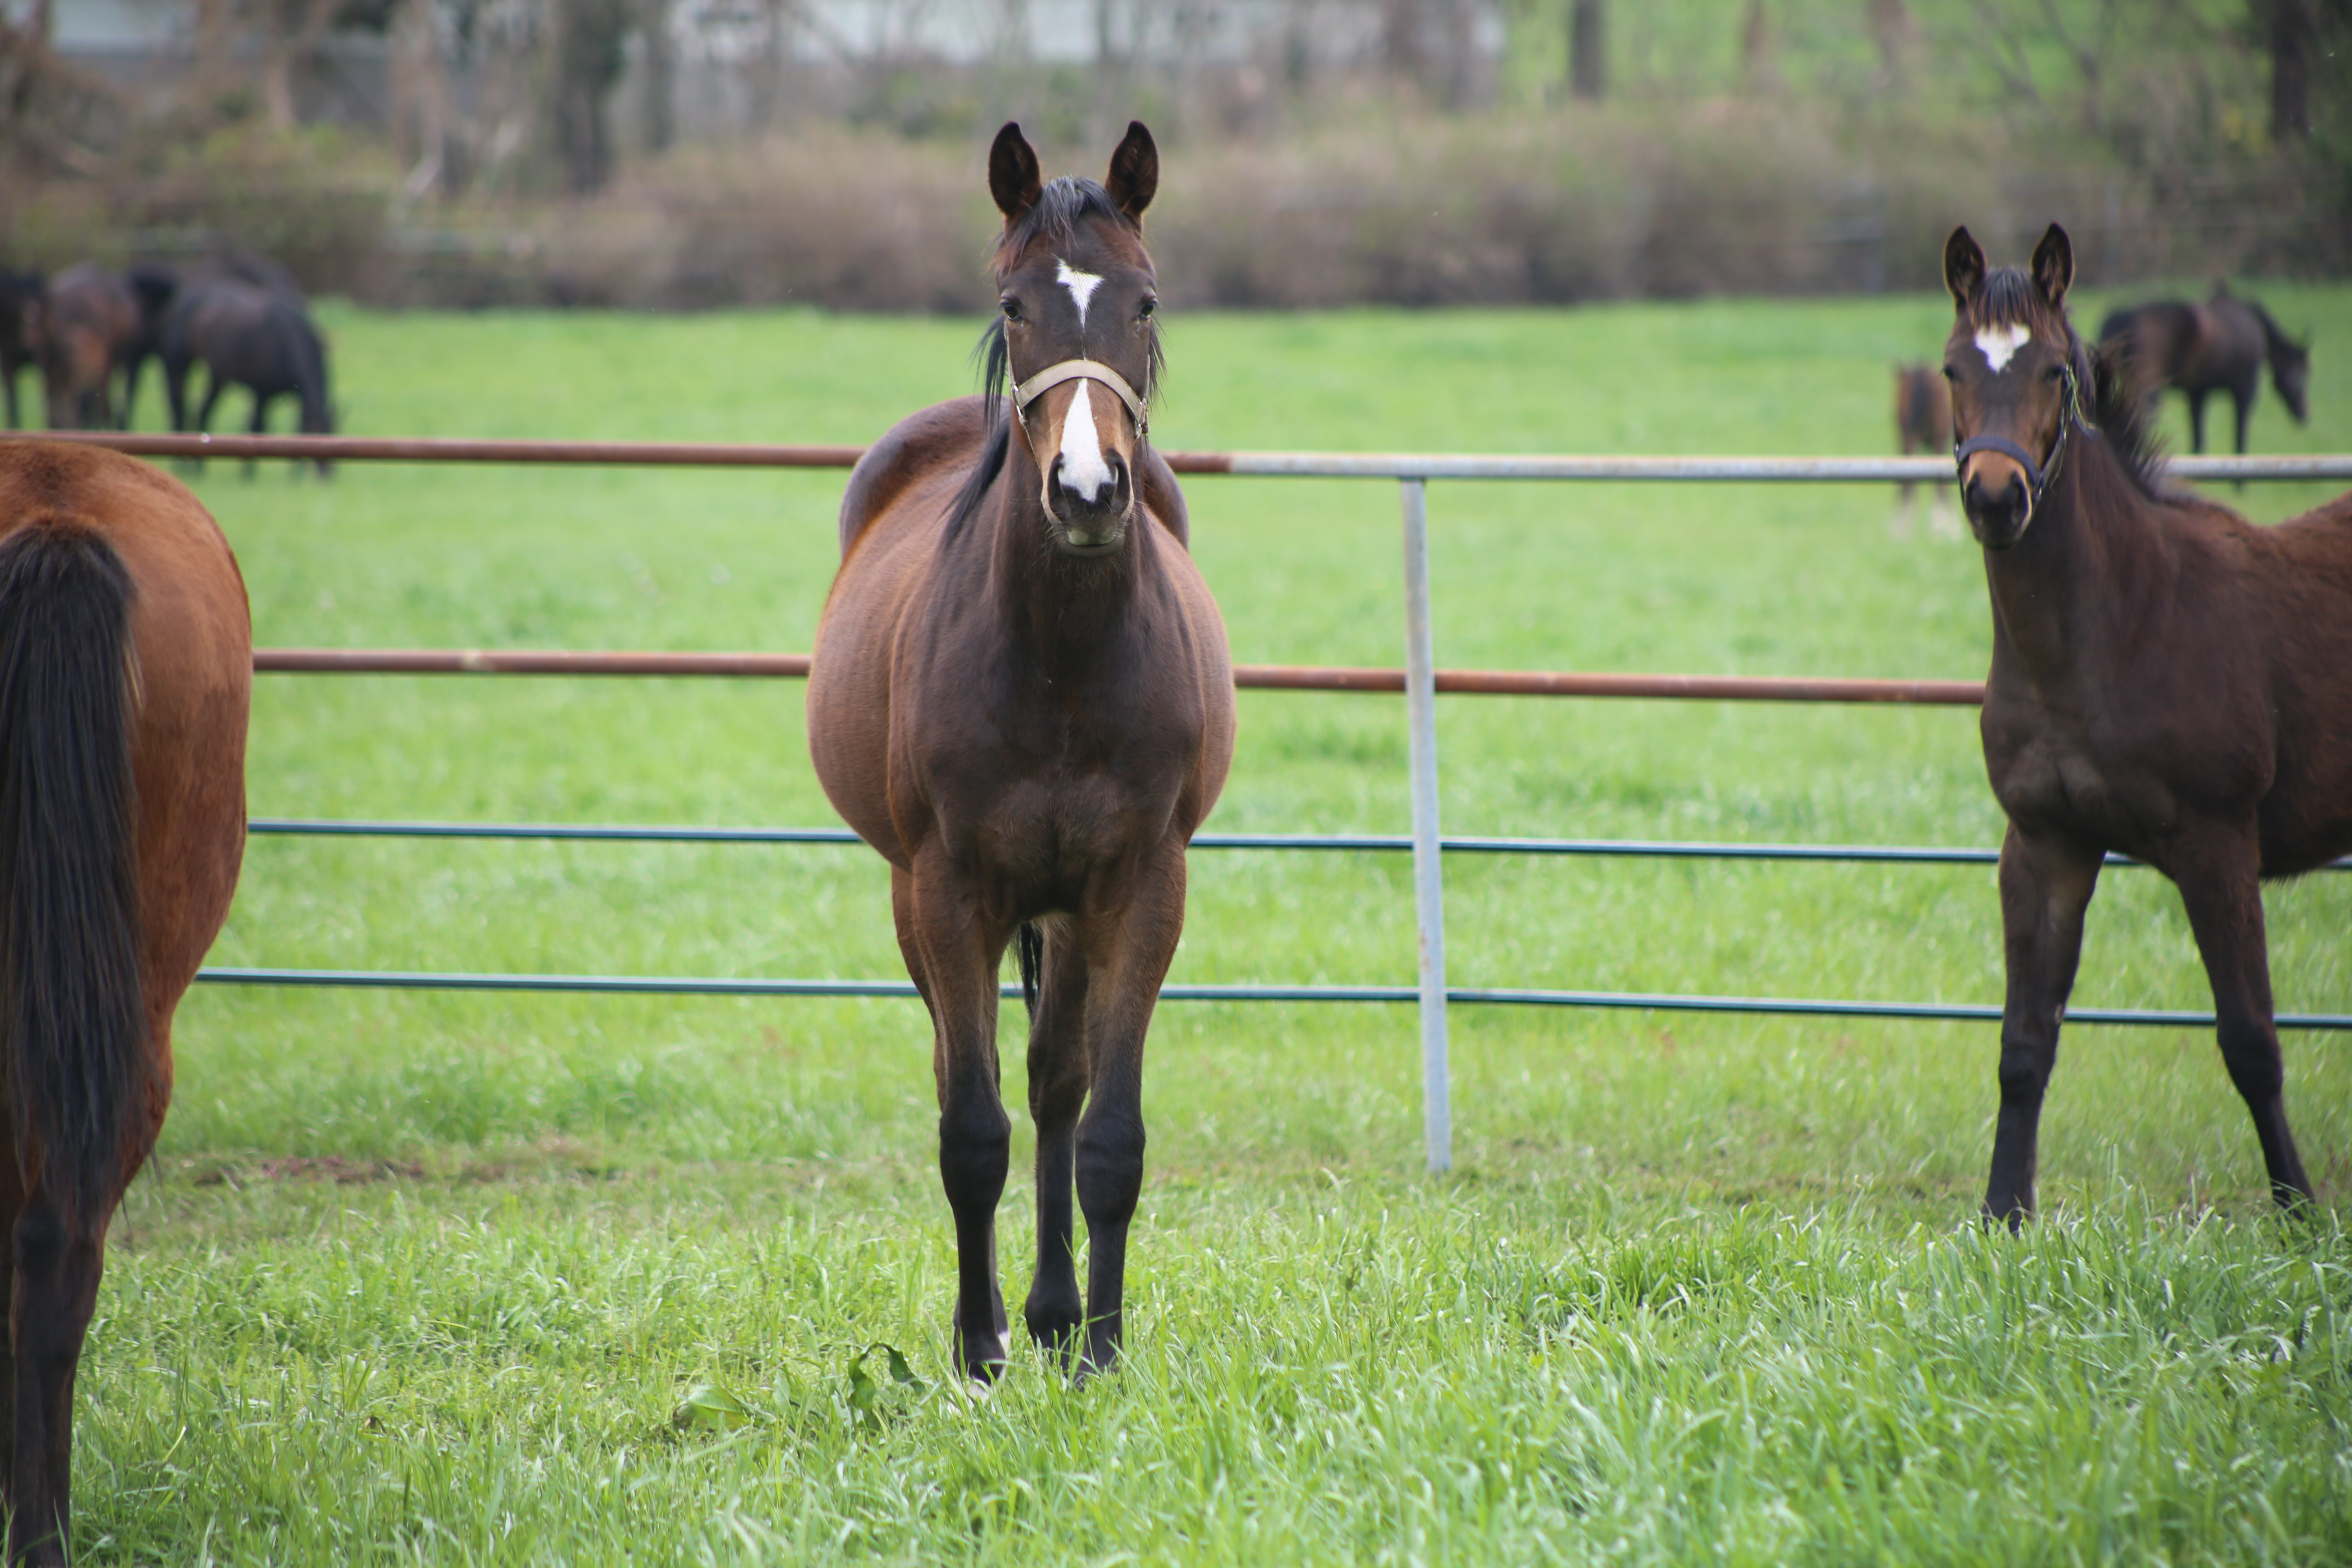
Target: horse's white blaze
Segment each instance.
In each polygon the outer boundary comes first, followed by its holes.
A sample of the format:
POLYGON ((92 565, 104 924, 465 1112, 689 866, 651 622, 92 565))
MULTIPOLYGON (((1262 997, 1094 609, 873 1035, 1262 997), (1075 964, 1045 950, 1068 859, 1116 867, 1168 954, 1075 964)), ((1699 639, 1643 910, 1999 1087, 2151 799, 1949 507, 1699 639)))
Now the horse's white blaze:
POLYGON ((1103 281, 1102 276, 1076 270, 1065 260, 1057 258, 1057 280, 1071 293, 1077 313, 1080 326, 1083 331, 1091 296, 1103 281))
POLYGON ((1976 332, 1974 341, 1994 373, 2001 374, 2010 359, 2032 339, 2031 329, 2021 323, 2012 323, 2002 326, 1980 329, 1976 332))
POLYGON ((1094 504, 1117 480, 1104 458, 1092 412, 1091 384, 1082 379, 1075 384, 1076 393, 1064 420, 1060 447, 1060 483, 1086 503, 1094 504))

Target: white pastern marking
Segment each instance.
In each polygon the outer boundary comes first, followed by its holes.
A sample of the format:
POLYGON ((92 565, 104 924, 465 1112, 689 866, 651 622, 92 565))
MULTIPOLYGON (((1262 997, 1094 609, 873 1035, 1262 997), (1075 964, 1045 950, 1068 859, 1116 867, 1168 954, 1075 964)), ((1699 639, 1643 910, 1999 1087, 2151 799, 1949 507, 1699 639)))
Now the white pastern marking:
POLYGON ((1084 330, 1089 301, 1093 293, 1104 280, 1101 276, 1076 270, 1065 260, 1057 258, 1057 281, 1068 289, 1074 300, 1078 315, 1080 328, 1084 330))
POLYGON ((1995 374, 2001 374, 2010 359, 2032 339, 2031 329, 2022 324, 2011 323, 2005 326, 1981 329, 1976 332, 1974 341, 1995 374))
POLYGON ((1115 485, 1115 478, 1103 458, 1092 412, 1092 385, 1082 379, 1075 384, 1076 394, 1064 420, 1060 450, 1062 464, 1059 479, 1062 485, 1089 505, 1096 503, 1106 489, 1115 485))

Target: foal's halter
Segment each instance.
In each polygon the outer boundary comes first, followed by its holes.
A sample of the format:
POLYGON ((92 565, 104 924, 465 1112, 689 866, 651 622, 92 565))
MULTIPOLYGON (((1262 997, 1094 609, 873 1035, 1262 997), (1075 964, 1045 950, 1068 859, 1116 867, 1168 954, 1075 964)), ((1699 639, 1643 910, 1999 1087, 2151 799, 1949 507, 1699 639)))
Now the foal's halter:
POLYGON ((1121 399, 1136 421, 1138 438, 1148 437, 1149 417, 1148 404, 1119 372, 1106 364, 1087 359, 1072 359, 1047 367, 1011 388, 1012 405, 1015 416, 1026 429, 1025 408, 1050 388, 1073 380, 1091 380, 1103 384, 1121 399))
POLYGON ((2079 428, 2087 438, 2095 438, 2099 431, 2083 415, 2080 385, 2070 344, 2069 357, 2062 368, 2063 401, 2057 434, 2045 460, 2039 462, 2020 445, 1998 436, 1979 435, 1954 443, 1955 469, 1964 471, 1968 458, 1980 451, 1993 451, 2020 463, 2028 479, 2031 506, 2038 509, 2050 485, 2056 479, 2068 445, 2070 429, 2079 428))

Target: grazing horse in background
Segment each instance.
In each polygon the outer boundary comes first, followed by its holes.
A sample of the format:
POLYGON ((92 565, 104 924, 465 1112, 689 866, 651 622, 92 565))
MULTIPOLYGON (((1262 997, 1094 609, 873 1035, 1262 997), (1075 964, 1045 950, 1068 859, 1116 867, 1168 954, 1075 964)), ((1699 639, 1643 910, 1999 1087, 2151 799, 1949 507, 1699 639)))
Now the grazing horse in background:
POLYGON ((161 355, 164 322, 182 276, 176 268, 162 263, 138 263, 128 269, 125 277, 138 305, 138 320, 135 329, 117 355, 122 376, 122 398, 119 415, 119 427, 127 431, 131 426, 138 386, 147 360, 161 355))
POLYGON ((2259 880, 2302 873, 2352 850, 2352 494, 2273 528, 2256 527, 2218 504, 2166 488, 2133 392, 2075 336, 2062 304, 2074 270, 2069 238, 2053 224, 2032 254, 2031 271, 1992 270, 1965 227, 1948 238, 1944 274, 1958 313, 1946 353, 1964 509, 1983 551, 1993 619, 1993 653, 1980 723, 1989 776, 2010 823, 1999 865, 2007 974, 2000 1071, 2000 1101, 1985 1212, 2013 1226, 2033 1209, 2039 1117, 2078 962, 2085 911, 2107 851, 2148 862, 2177 884, 2213 993, 2223 1061, 2252 1114, 2275 1200, 2291 1208, 2313 1194, 2285 1115, 2259 880))
MULTIPOLYGON (((1942 454, 1949 447, 1951 426, 1948 390, 1939 372, 1925 363, 1899 363, 1895 366, 1895 411, 1899 450, 1902 455, 1942 454)), ((1929 509, 1929 531, 1939 537, 1959 538, 1957 522, 1951 520, 1945 505, 1949 484, 1939 480, 1932 487, 1929 509)), ((1907 531, 1914 509, 1916 485, 1906 480, 1898 486, 1898 531, 1907 531)))
MULTIPOLYGON (((294 395, 301 404, 299 427, 303 434, 331 434, 335 427, 323 342, 299 300, 223 273, 188 278, 177 287, 163 328, 162 355, 173 430, 205 431, 216 402, 229 384, 244 384, 253 395, 250 433, 265 434, 269 403, 280 395, 294 395), (191 425, 186 410, 187 377, 199 360, 208 368, 210 384, 191 425)), ((322 476, 331 472, 331 464, 321 458, 317 466, 322 476)))
POLYGON ((2100 346, 2122 366, 2125 377, 2137 395, 2153 404, 2168 386, 2182 389, 2189 403, 2192 451, 2203 453, 2205 400, 2215 390, 2228 391, 2235 405, 2236 453, 2246 453, 2249 418, 2259 391, 2261 369, 2267 360, 2275 389, 2298 425, 2307 422, 2308 342, 2290 339, 2258 301, 2237 299, 2217 283, 2212 298, 2201 307, 2179 301, 2160 301, 2108 314, 2099 331, 2100 346))
POLYGON ((39 364, 46 285, 40 272, 0 268, 0 390, 4 390, 7 425, 11 430, 21 426, 18 378, 24 369, 39 364))
POLYGON ((137 331, 140 307, 129 283, 119 274, 86 262, 50 279, 43 311, 42 353, 48 426, 52 428, 113 428, 110 380, 122 350, 137 331))
POLYGON ((247 597, 231 552, 213 519, 183 486, 146 464, 111 452, 43 441, 0 444, 0 1207, 12 1300, 0 1388, 9 1405, 0 1438, 0 1497, 8 1513, 7 1561, 62 1563, 68 1554, 72 1389, 100 1277, 105 1234, 123 1191, 153 1148, 173 1086, 172 1028, 175 1008, 226 916, 239 870, 245 827, 244 763, 252 659, 247 597))
POLYGON ((933 1023, 940 1171, 959 1247, 953 1353, 967 1378, 992 1380, 1003 1367, 1006 1321, 994 1258, 994 1213, 1006 1178, 1010 1127, 999 1089, 997 973, 1013 940, 1030 1006, 1029 1099, 1037 1131, 1038 1260, 1024 1313, 1029 1333, 1084 1376, 1113 1365, 1121 1341, 1126 1237, 1141 1186, 1145 1137, 1139 1097, 1146 1030, 1183 923, 1187 842, 1219 795, 1233 755, 1235 707, 1220 613, 1189 555, 1186 513, 1173 474, 1145 439, 1160 359, 1154 275, 1140 225, 1158 182, 1157 149, 1141 123, 1131 123, 1102 184, 1064 177, 1041 187, 1036 154, 1010 123, 990 154, 990 187, 1005 222, 993 260, 1002 313, 986 338, 987 393, 916 413, 874 445, 851 476, 841 511, 844 560, 822 615, 807 698, 811 753, 828 798, 890 865, 896 933, 933 1023), (1071 1204, 1073 1183, 1089 1237, 1088 1291, 1077 1290, 1071 1204))

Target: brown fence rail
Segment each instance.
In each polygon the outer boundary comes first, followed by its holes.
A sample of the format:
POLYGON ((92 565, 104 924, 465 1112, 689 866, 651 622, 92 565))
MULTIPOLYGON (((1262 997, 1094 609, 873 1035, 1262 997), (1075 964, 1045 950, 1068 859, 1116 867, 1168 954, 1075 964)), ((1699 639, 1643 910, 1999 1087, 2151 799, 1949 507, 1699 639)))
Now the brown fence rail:
MULTIPOLYGON (((523 650, 259 648, 254 654, 255 669, 263 673, 339 674, 472 674, 606 677, 805 679, 812 662, 808 654, 523 650)), ((1982 685, 1974 681, 1439 669, 1434 678, 1438 693, 1491 695, 1966 706, 1981 704, 1982 685)), ((1392 668, 1240 665, 1234 669, 1235 687, 1246 689, 1401 692, 1406 689, 1406 671, 1392 668)))

